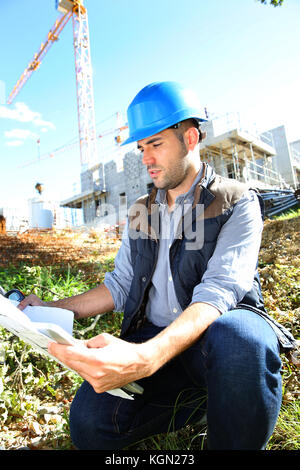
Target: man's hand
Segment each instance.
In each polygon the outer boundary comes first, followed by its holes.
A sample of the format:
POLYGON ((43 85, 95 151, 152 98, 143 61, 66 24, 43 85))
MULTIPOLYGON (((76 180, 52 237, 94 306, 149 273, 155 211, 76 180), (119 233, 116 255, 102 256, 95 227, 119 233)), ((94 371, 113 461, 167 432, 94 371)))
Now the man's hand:
POLYGON ((149 340, 139 344, 130 343, 105 333, 83 342, 75 346, 67 346, 54 343, 50 343, 48 349, 50 353, 71 369, 77 371, 79 375, 89 382, 98 394, 112 389, 121 387, 131 382, 151 375, 171 359, 192 345, 215 319, 220 316, 220 312, 214 307, 204 303, 195 303, 190 306, 172 323, 158 334, 149 340))
POLYGON ((33 294, 30 294, 30 295, 26 297, 18 304, 18 308, 21 310, 22 310, 29 305, 32 306, 46 306, 47 304, 47 303, 42 301, 40 298, 33 294))
POLYGON ((115 308, 113 299, 111 294, 104 284, 102 284, 81 294, 53 301, 44 302, 35 295, 31 294, 21 301, 18 306, 22 311, 27 305, 36 306, 42 306, 62 308, 72 311, 74 314, 76 319, 90 317, 107 312, 111 311, 115 308))
POLYGON ((113 389, 121 387, 131 382, 150 375, 154 373, 153 366, 149 357, 143 344, 138 344, 130 343, 115 337, 109 334, 104 333, 82 343, 83 344, 76 346, 66 346, 51 342, 48 348, 49 352, 67 366, 77 372, 83 378, 89 382, 97 393, 101 393, 113 389))

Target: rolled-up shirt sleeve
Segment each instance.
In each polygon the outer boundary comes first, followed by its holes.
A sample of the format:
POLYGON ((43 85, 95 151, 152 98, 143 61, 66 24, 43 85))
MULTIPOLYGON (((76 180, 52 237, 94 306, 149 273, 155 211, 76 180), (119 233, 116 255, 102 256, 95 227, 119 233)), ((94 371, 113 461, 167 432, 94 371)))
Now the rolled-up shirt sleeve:
POLYGON ((193 295, 191 303, 200 302, 207 303, 214 306, 222 313, 234 308, 238 302, 242 300, 245 294, 251 289, 257 265, 258 254, 259 252, 263 227, 260 206, 257 195, 254 191, 247 191, 236 205, 234 206, 232 215, 223 226, 219 235, 214 253, 208 263, 207 269, 202 278, 201 283, 194 288, 193 295))
POLYGON ((114 311, 123 311, 129 292, 133 276, 132 264, 131 263, 130 247, 128 235, 128 224, 126 224, 122 238, 122 243, 118 252, 115 258, 115 266, 113 271, 105 274, 104 284, 109 289, 114 301, 114 311))

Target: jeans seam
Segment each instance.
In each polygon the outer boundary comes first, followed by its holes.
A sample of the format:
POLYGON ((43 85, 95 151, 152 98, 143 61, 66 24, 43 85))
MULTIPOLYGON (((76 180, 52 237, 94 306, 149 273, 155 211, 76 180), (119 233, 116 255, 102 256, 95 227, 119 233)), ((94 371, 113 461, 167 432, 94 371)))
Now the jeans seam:
POLYGON ((112 418, 112 422, 116 433, 118 433, 120 436, 122 433, 120 431, 117 421, 117 417, 119 409, 123 399, 121 398, 120 397, 114 409, 114 410, 112 418))

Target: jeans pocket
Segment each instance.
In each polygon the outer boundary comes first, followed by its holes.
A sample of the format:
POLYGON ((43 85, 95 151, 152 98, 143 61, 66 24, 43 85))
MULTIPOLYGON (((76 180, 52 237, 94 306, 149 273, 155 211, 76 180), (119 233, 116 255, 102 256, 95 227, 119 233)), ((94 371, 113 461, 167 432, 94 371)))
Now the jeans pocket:
POLYGON ((141 410, 144 405, 144 401, 138 396, 131 400, 121 398, 117 401, 114 407, 112 415, 112 421, 115 432, 120 435, 126 435, 130 433, 133 429, 139 425, 138 418, 141 410))

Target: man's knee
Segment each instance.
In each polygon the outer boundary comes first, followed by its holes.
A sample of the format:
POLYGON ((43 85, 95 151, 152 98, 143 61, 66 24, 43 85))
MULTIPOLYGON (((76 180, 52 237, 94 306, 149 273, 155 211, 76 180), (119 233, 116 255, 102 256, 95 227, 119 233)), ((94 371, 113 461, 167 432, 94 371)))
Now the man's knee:
POLYGON ((213 361, 217 361, 220 365, 223 364, 227 369, 231 366, 246 363, 248 368, 252 366, 258 371, 261 368, 269 368, 274 371, 279 371, 281 363, 279 355, 279 344, 276 336, 270 325, 261 317, 257 314, 248 310, 237 309, 226 313, 212 323, 205 334, 204 342, 204 346, 208 358, 211 357, 213 361))
POLYGON ((217 319, 208 329, 204 337, 203 347, 206 359, 206 375, 208 391, 208 419, 210 434, 210 449, 257 449, 264 448, 274 428, 281 404, 281 365, 278 340, 270 325, 261 317, 257 314, 248 310, 236 310, 226 313, 217 319))

